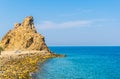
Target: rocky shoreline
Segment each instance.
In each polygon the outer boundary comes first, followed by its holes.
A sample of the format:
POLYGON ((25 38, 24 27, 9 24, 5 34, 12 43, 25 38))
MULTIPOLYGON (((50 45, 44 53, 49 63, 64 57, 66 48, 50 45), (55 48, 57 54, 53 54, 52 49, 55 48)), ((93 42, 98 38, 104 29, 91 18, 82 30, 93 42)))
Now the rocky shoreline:
MULTIPOLYGON (((38 52, 33 52, 23 53, 15 55, 8 55, 4 57, 1 56, 0 59, 0 66, 1 64, 0 69, 0 79, 31 79, 32 77, 30 75, 31 71, 32 73, 35 72, 38 68, 38 62, 42 63, 43 62, 47 59, 55 57, 64 57, 64 55, 60 55, 51 53, 47 54, 44 54, 43 51, 38 51, 40 52, 36 51, 38 52)), ((9 51, 8 53, 10 53, 9 51)))

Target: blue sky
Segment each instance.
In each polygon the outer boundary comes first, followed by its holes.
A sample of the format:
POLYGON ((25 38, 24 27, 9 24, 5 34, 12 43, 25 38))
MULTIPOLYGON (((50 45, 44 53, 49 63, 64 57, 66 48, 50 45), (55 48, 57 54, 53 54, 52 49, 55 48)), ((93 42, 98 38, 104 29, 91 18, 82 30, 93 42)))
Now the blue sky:
POLYGON ((120 46, 120 0, 1 0, 0 3, 0 28, 1 26, 0 33, 1 38, 8 30, 13 28, 13 24, 16 22, 20 22, 22 21, 24 17, 31 15, 33 16, 35 20, 34 20, 37 31, 42 34, 45 38, 46 42, 48 46, 56 46, 63 45, 67 46, 71 45, 78 46, 97 46, 101 45, 108 46, 120 46))

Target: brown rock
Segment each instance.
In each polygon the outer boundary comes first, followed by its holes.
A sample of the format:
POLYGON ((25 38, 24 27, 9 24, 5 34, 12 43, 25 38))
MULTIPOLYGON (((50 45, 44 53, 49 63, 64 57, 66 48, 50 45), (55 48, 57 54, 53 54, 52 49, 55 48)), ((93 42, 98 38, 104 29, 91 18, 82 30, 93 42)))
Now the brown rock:
POLYGON ((19 27, 20 25, 21 27, 21 23, 15 23, 14 26, 15 29, 19 27))
POLYGON ((25 18, 22 23, 17 23, 14 25, 14 29, 13 30, 9 30, 5 36, 4 36, 0 42, 0 46, 2 46, 4 50, 41 50, 39 51, 44 50, 50 52, 48 48, 45 43, 44 38, 41 34, 37 33, 36 29, 35 29, 33 21, 33 17, 31 16, 29 16, 25 18))

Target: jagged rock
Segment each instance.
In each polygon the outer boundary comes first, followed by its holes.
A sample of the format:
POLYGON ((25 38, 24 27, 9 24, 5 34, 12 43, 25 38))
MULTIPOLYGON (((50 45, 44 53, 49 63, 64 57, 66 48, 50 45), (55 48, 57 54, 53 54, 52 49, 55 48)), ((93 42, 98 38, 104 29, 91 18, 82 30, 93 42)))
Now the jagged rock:
POLYGON ((27 27, 31 27, 32 30, 34 27, 33 18, 34 17, 30 16, 28 17, 27 17, 23 20, 22 25, 23 26, 27 27))
POLYGON ((35 29, 33 21, 33 17, 31 16, 29 16, 25 18, 22 23, 18 23, 14 24, 14 28, 13 30, 9 30, 5 36, 4 36, 0 42, 0 46, 2 46, 4 50, 41 50, 39 51, 44 50, 50 52, 47 46, 46 46, 44 38, 41 34, 37 33, 36 29, 35 29))
POLYGON ((21 27, 21 23, 15 23, 14 26, 15 29, 19 27, 20 25, 21 27))

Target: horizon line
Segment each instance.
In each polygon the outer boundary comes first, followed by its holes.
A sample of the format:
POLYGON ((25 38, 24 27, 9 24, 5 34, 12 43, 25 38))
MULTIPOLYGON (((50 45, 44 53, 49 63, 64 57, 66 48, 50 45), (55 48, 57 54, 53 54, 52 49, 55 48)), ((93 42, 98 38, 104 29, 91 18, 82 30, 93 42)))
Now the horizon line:
POLYGON ((48 47, 120 47, 120 45, 48 45, 48 47))

